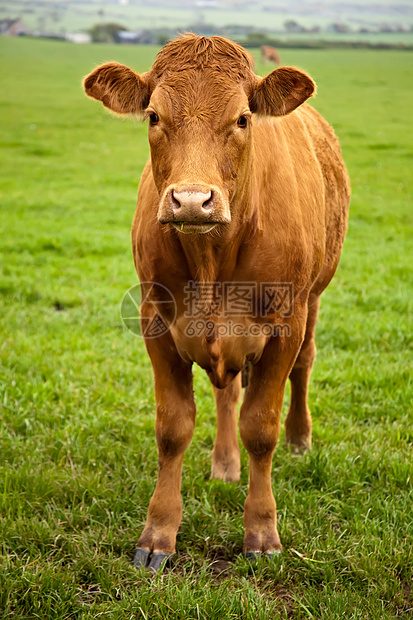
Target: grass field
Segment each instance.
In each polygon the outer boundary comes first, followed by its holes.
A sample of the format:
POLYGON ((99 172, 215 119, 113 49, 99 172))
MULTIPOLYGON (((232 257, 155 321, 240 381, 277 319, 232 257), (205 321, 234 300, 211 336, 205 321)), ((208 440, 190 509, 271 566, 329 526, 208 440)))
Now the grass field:
POLYGON ((140 174, 148 153, 145 124, 112 118, 82 94, 81 79, 96 64, 114 58, 141 71, 150 67, 155 48, 76 46, 54 42, 2 38, 0 49, 2 66, 0 94, 1 203, 0 490, 0 618, 33 619, 252 619, 311 618, 380 619, 413 617, 412 382, 412 326, 413 54, 405 52, 323 51, 285 51, 282 62, 307 69, 318 83, 318 97, 313 104, 331 121, 340 137, 354 187, 349 232, 338 274, 323 297, 318 333, 318 356, 309 393, 314 422, 313 452, 296 458, 283 446, 283 433, 274 457, 273 480, 284 552, 278 562, 251 567, 242 556, 242 510, 248 483, 247 453, 242 452, 242 480, 236 486, 208 480, 214 434, 213 397, 205 375, 196 370, 198 418, 194 439, 185 457, 183 476, 184 517, 178 538, 178 554, 173 571, 151 578, 131 567, 131 559, 154 486, 157 467, 151 368, 142 342, 123 328, 118 311, 124 292, 137 282, 131 255, 130 229, 140 174))

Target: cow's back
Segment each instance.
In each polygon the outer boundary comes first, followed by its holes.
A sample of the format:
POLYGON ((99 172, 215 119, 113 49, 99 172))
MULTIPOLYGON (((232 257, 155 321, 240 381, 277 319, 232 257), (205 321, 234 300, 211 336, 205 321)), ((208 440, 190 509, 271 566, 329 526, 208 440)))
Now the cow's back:
POLYGON ((323 261, 313 288, 314 293, 320 294, 330 281, 337 267, 346 232, 350 194, 350 185, 339 142, 328 122, 311 106, 305 104, 285 117, 257 119, 255 135, 255 156, 259 179, 258 183, 260 220, 264 229, 277 232, 277 236, 281 238, 287 252, 296 252, 306 256, 306 260, 316 263, 316 256, 322 251, 323 261))
POLYGON ((311 138, 318 161, 321 168, 325 190, 325 219, 326 239, 325 258, 323 268, 314 288, 313 293, 320 294, 328 284, 333 276, 338 264, 347 229, 347 225, 350 197, 350 184, 347 170, 342 157, 340 145, 332 127, 315 109, 305 104, 299 109, 311 138))

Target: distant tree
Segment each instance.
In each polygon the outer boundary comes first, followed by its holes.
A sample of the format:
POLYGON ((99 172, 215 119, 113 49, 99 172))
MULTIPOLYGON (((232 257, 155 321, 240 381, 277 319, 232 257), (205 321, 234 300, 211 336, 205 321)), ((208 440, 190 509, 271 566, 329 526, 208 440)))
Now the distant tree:
POLYGON ((242 43, 247 47, 260 47, 263 45, 271 44, 269 37, 265 33, 259 32, 250 32, 246 38, 242 43))
POLYGON ((390 33, 394 32, 394 29, 392 25, 384 23, 380 25, 379 30, 382 33, 390 33))
POLYGON ((298 33, 305 32, 305 28, 304 28, 297 22, 293 20, 287 20, 284 24, 285 30, 290 33, 298 33))
POLYGON ((165 33, 159 33, 156 38, 156 43, 161 46, 164 46, 172 37, 169 35, 165 33))
POLYGON ((350 27, 345 24, 341 23, 334 23, 330 25, 330 30, 337 33, 346 33, 350 32, 350 27))
POLYGON ((122 25, 117 23, 109 22, 111 23, 95 24, 89 31, 93 42, 108 43, 112 43, 116 42, 116 38, 119 31, 125 31, 129 30, 122 25))

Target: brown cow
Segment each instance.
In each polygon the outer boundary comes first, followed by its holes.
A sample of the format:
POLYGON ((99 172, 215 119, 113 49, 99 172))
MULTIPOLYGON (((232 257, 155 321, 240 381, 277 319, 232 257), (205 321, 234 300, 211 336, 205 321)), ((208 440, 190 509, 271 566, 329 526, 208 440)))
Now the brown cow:
POLYGON ((263 45, 260 49, 261 53, 261 57, 263 62, 271 62, 277 65, 281 65, 281 60, 277 49, 271 46, 267 45, 263 45))
POLYGON ((139 75, 125 66, 113 62, 96 68, 84 81, 86 93, 116 113, 142 115, 149 120, 150 158, 142 174, 132 235, 135 264, 144 291, 141 320, 158 327, 158 338, 146 333, 146 345, 154 370, 156 403, 156 436, 159 453, 158 478, 134 561, 155 571, 164 558, 175 552, 176 535, 181 519, 181 465, 194 431, 195 413, 191 365, 196 362, 206 371, 214 387, 217 412, 217 433, 212 456, 212 477, 230 481, 240 480, 240 465, 236 407, 241 391, 241 370, 249 363, 249 381, 240 413, 240 435, 250 459, 250 483, 244 511, 244 551, 249 557, 280 552, 281 544, 277 530, 276 505, 271 486, 272 455, 278 439, 284 390, 288 377, 291 382, 291 401, 286 423, 286 440, 297 450, 311 447, 311 418, 307 403, 308 383, 315 356, 314 336, 320 296, 337 268, 345 235, 350 189, 337 138, 325 120, 304 101, 315 93, 315 84, 309 76, 295 68, 278 68, 262 79, 253 74, 244 49, 223 38, 185 34, 160 50, 150 71, 139 75))

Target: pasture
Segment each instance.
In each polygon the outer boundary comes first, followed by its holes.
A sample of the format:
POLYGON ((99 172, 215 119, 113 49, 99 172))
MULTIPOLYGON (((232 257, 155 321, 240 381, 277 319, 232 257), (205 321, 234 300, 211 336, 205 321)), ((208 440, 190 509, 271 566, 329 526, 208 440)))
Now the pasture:
POLYGON ((247 455, 242 449, 242 480, 234 486, 209 479, 215 424, 212 392, 205 374, 196 368, 197 427, 184 461, 182 488, 184 511, 173 570, 152 578, 131 566, 135 543, 143 526, 157 471, 152 373, 142 340, 129 333, 120 322, 120 303, 125 292, 137 283, 130 244, 130 229, 140 174, 149 152, 145 123, 116 119, 82 95, 81 78, 97 64, 114 58, 140 71, 148 69, 157 50, 147 47, 75 46, 59 42, 1 38, 0 44, 1 196, 0 493, 0 618, 31 619, 225 619, 338 618, 382 619, 413 616, 412 379, 412 328, 413 54, 406 52, 284 50, 282 60, 308 71, 319 85, 315 104, 339 134, 353 189, 349 230, 338 272, 322 299, 317 341, 318 353, 309 393, 313 418, 313 451, 296 457, 283 444, 283 431, 273 461, 273 485, 284 552, 274 564, 263 559, 253 567, 241 555, 243 529, 242 510, 248 483, 247 455))

